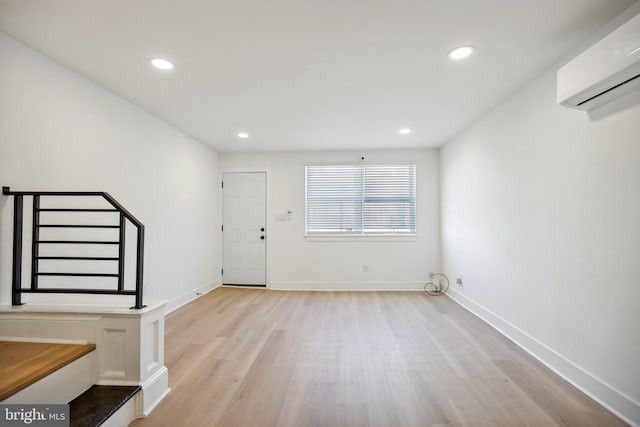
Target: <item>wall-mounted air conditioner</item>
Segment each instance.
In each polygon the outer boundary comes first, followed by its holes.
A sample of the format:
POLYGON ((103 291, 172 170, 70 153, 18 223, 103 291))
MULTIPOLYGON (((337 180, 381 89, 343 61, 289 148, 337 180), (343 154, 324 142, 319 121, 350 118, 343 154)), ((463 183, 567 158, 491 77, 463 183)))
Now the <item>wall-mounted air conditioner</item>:
POLYGON ((637 14, 565 65, 557 72, 557 87, 558 103, 573 108, 588 110, 598 107, 633 90, 640 88, 640 14, 637 14))

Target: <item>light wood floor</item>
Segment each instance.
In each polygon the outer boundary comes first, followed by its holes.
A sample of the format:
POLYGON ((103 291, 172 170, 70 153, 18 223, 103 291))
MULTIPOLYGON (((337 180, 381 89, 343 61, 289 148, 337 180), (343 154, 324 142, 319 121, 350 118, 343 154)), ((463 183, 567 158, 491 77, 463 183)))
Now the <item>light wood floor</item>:
POLYGON ((82 345, 0 341, 0 401, 1 401, 90 352, 96 349, 95 344, 82 345))
POLYGON ((166 356, 172 391, 148 418, 133 422, 132 426, 223 426, 227 427, 310 426, 382 426, 386 427, 415 426, 616 426, 624 423, 536 361, 487 325, 445 297, 430 297, 418 292, 284 292, 264 290, 220 288, 168 316, 166 326, 166 356))

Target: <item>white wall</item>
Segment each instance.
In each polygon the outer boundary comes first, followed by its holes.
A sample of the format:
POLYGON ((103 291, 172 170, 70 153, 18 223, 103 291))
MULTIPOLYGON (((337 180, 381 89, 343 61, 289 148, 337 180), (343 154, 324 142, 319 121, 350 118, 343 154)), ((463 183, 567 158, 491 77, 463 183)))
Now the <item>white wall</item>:
POLYGON ((439 171, 437 150, 413 150, 408 151, 336 152, 256 153, 224 153, 220 155, 220 165, 222 170, 269 168, 271 172, 271 219, 268 230, 268 266, 269 286, 278 289, 421 289, 430 271, 439 271, 439 171), (344 238, 340 241, 314 240, 305 239, 305 178, 304 168, 306 163, 358 162, 363 154, 369 163, 400 162, 415 161, 417 169, 417 238, 407 240, 363 237, 355 238, 344 238), (292 221, 275 222, 275 214, 293 210, 292 221), (369 272, 362 272, 362 264, 368 264, 369 272))
MULTIPOLYGON (((0 33, 0 176, 0 183, 15 190, 78 190, 107 191, 146 225, 145 286, 149 292, 147 297, 172 300, 170 307, 195 295, 196 290, 214 285, 219 271, 217 247, 218 231, 217 183, 219 178, 217 153, 108 91, 0 33)), ((2 196, 0 200, 0 304, 10 304, 12 198, 2 196)))
POLYGON ((629 420, 640 423, 640 282, 640 110, 639 93, 633 94, 613 105, 609 114, 593 114, 591 119, 586 113, 556 105, 555 67, 554 66, 443 148, 441 152, 442 210, 442 252, 444 269, 450 276, 463 275, 463 286, 454 286, 452 295, 460 302, 492 323, 564 376, 629 420))

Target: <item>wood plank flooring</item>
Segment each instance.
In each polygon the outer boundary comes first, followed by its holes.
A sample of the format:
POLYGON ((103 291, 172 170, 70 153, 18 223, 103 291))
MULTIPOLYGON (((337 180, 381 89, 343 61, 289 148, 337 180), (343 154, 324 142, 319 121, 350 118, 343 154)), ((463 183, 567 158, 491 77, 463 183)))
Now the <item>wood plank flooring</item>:
POLYGON ((335 427, 344 426, 509 426, 617 426, 626 424, 529 356, 486 324, 444 296, 434 297, 418 292, 287 292, 253 289, 219 288, 168 316, 166 326, 166 357, 172 391, 147 418, 134 421, 133 427, 159 426, 290 427, 319 426, 335 427))
POLYGON ((95 344, 82 345, 0 341, 0 402, 64 366, 74 361, 95 349, 95 344))

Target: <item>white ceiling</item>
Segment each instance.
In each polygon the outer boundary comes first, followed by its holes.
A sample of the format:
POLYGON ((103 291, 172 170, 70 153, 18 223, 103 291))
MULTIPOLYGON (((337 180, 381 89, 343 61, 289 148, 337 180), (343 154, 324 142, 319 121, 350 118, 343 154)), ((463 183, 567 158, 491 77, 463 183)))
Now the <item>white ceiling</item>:
POLYGON ((404 148, 440 146, 529 80, 548 67, 631 4, 630 0, 197 0, 0 0, 0 30, 45 54, 220 151, 250 151, 404 148), (463 44, 475 45, 476 54, 456 64, 446 56, 448 50, 463 44), (155 55, 172 60, 177 67, 171 72, 159 72, 148 64, 155 55), (408 126, 414 131, 408 136, 398 135, 397 130, 408 126), (241 141, 235 136, 240 131, 248 131, 252 137, 241 141))

